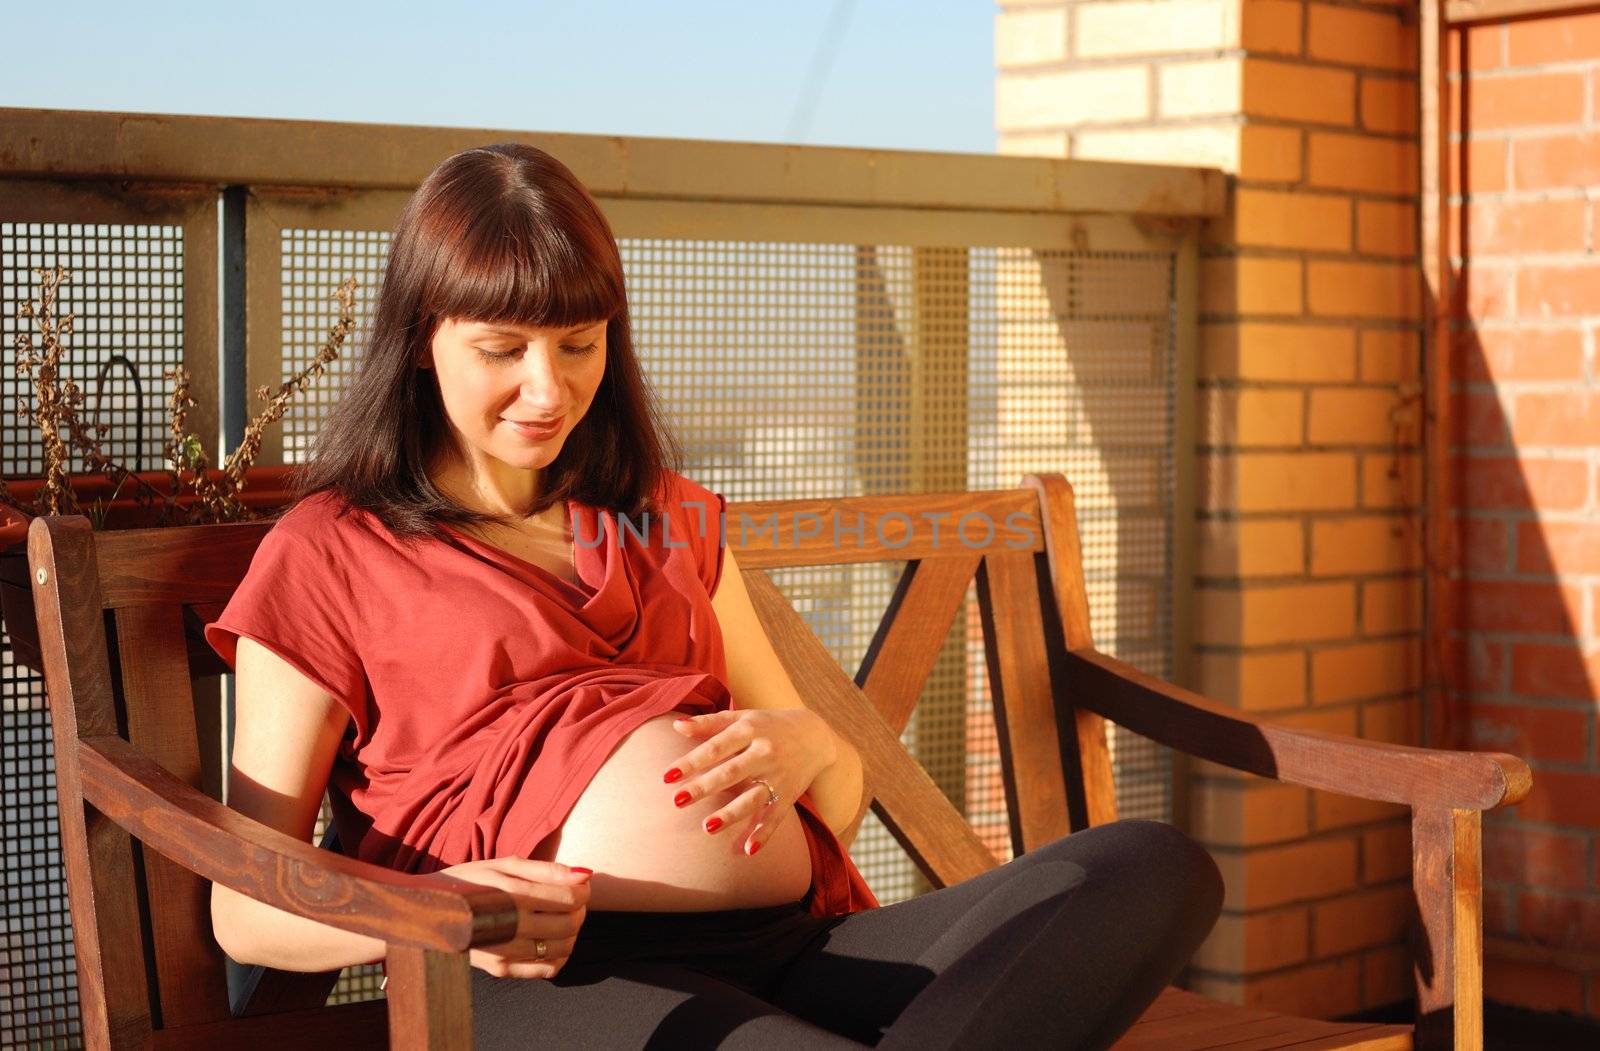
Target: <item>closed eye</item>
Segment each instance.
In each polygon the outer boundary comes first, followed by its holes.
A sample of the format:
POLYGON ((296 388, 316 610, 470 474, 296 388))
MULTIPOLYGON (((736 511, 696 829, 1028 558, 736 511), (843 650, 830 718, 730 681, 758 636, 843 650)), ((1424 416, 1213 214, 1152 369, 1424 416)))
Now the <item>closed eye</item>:
MULTIPOLYGON (((507 361, 521 353, 521 349, 500 352, 490 351, 475 347, 474 349, 481 359, 490 362, 502 362, 507 361)), ((595 350, 598 345, 597 341, 582 347, 565 346, 561 348, 565 353, 575 357, 587 354, 595 350)))

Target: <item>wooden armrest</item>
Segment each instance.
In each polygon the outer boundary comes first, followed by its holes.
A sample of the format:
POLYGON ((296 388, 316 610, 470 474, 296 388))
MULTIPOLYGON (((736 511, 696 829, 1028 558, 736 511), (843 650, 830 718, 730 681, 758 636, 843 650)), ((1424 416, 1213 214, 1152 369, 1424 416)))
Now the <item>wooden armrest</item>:
POLYGON ((517 928, 517 910, 511 895, 501 890, 455 879, 412 875, 336 854, 298 840, 220 803, 179 779, 118 735, 97 735, 80 738, 79 765, 85 800, 143 843, 192 872, 273 907, 345 930, 381 939, 389 944, 451 952, 511 940, 517 928))
POLYGON ((1183 752, 1232 768, 1287 782, 1369 800, 1411 805, 1482 811, 1519 803, 1531 789, 1531 772, 1525 761, 1506 753, 1434 749, 1390 744, 1319 731, 1276 726, 1209 701, 1204 697, 1144 673, 1125 662, 1086 648, 1065 651, 1067 702, 1095 712, 1139 734, 1183 752))

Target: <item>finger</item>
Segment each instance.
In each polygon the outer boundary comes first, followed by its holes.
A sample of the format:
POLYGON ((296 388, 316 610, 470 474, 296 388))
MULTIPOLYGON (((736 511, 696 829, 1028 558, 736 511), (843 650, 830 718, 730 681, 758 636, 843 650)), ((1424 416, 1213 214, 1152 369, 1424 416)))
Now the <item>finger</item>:
POLYGON ((491 885, 533 899, 541 908, 570 910, 586 906, 591 893, 589 881, 592 872, 572 870, 568 875, 557 872, 569 867, 556 863, 513 857, 486 859, 484 871, 501 877, 491 885))
POLYGON ((736 721, 738 714, 733 708, 690 716, 681 716, 672 723, 674 729, 688 736, 707 736, 715 733, 736 721))
MULTIPOLYGON (((543 939, 550 944, 572 942, 578 935, 588 910, 582 909, 572 912, 543 910, 527 907, 525 898, 519 904, 516 928, 511 937, 503 942, 491 943, 491 947, 498 953, 511 956, 521 955, 519 947, 526 948, 526 956, 535 956, 534 940, 543 939)), ((547 956, 554 951, 548 950, 547 956)))
POLYGON ((529 934, 521 935, 509 942, 482 947, 510 962, 548 962, 564 960, 572 954, 577 940, 577 935, 529 934), (539 943, 542 939, 544 946, 543 960, 539 956, 539 943))
POLYGON ((684 754, 663 775, 664 783, 674 783, 712 765, 749 743, 752 735, 750 720, 743 718, 744 712, 725 711, 713 713, 674 723, 674 727, 687 736, 705 739, 699 746, 684 754))
POLYGON ((770 766, 768 750, 757 741, 719 761, 702 772, 672 786, 673 804, 681 809, 701 800, 711 798, 724 791, 738 789, 755 773, 758 766, 764 769, 770 766))
POLYGON ((498 947, 491 951, 472 949, 469 957, 469 963, 495 977, 528 979, 554 977, 564 967, 573 950, 570 942, 558 951, 556 942, 547 940, 545 959, 538 959, 536 955, 537 947, 531 942, 524 946, 519 944, 515 949, 498 947))
POLYGON ((792 810, 793 806, 775 806, 770 809, 770 814, 758 822, 747 837, 742 848, 747 856, 753 856, 763 845, 769 841, 792 810))
POLYGON ((760 819, 767 808, 766 802, 768 795, 765 785, 753 784, 747 789, 703 819, 702 824, 703 829, 713 835, 725 829, 739 826, 744 822, 760 819))
POLYGON ((592 869, 552 861, 508 856, 486 859, 482 864, 529 881, 555 883, 584 881, 594 873, 592 869))

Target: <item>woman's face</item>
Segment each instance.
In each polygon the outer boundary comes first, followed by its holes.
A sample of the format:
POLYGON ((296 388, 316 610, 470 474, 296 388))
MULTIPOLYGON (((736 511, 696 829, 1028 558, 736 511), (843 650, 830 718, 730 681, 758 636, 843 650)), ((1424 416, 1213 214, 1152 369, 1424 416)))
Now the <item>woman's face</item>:
POLYGON ((457 445, 479 477, 515 485, 515 472, 542 469, 555 459, 569 435, 588 410, 603 377, 607 354, 605 320, 566 328, 536 328, 446 319, 438 326, 422 365, 435 369, 445 411, 457 445), (546 428, 538 431, 518 424, 533 424, 546 428))

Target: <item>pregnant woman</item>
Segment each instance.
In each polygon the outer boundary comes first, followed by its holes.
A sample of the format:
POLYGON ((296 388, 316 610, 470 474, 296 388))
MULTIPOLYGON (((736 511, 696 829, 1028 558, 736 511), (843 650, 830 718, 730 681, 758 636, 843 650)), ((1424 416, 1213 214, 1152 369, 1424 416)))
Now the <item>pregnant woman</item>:
MULTIPOLYGON (((477 1047, 976 1048, 1109 1046, 1179 972, 1218 917, 1221 879, 1206 851, 1164 822, 1125 820, 1068 835, 966 882, 881 908, 846 852, 866 809, 859 755, 804 704, 759 623, 733 554, 721 541, 722 496, 685 477, 634 352, 620 252, 597 202, 562 163, 530 145, 467 149, 436 167, 409 202, 396 228, 361 367, 319 434, 294 505, 272 525, 232 600, 205 636, 238 674, 229 806, 307 840, 325 791, 346 853, 399 870, 508 890, 521 910, 514 940, 470 951, 477 1047)), ((310 972, 384 959, 384 943, 281 912, 216 886, 211 906, 218 943, 236 960, 310 972)))

